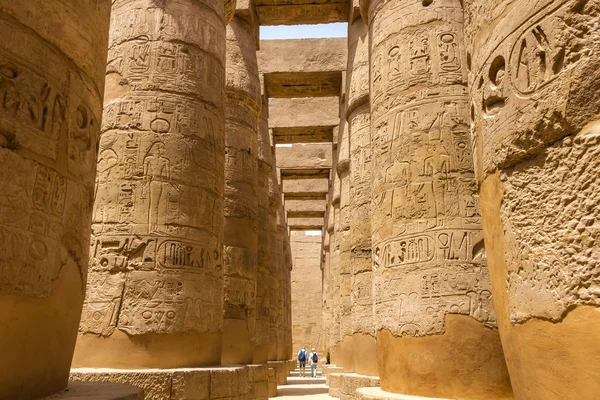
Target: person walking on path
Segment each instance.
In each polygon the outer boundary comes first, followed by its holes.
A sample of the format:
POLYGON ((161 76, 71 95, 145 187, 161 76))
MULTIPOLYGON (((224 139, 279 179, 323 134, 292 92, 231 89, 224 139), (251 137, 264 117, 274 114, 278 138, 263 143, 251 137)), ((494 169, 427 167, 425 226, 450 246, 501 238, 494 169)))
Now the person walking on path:
POLYGON ((312 351, 309 357, 311 369, 311 374, 313 378, 316 378, 317 374, 318 355, 314 348, 312 348, 312 351))
POLYGON ((308 354, 304 346, 303 347, 298 353, 298 358, 300 370, 301 377, 305 377, 305 368, 308 355, 308 354))

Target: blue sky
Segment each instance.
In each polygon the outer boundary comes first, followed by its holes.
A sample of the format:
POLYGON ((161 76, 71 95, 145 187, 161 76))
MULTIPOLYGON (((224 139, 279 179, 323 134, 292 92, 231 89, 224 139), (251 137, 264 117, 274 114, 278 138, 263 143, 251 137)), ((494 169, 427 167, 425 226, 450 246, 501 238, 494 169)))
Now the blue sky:
POLYGON ((278 26, 260 26, 260 36, 261 40, 278 39, 292 39, 309 38, 332 37, 347 37, 347 23, 333 23, 329 24, 310 25, 278 26))

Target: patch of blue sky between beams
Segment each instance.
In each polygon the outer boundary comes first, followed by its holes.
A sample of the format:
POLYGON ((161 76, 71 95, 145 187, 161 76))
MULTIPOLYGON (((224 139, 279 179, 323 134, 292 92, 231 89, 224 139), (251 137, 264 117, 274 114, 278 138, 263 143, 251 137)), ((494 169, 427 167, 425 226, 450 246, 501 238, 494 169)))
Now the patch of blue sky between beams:
POLYGON ((330 23, 328 24, 304 25, 298 25, 260 26, 260 40, 291 39, 320 38, 341 37, 347 37, 348 26, 347 23, 330 23))

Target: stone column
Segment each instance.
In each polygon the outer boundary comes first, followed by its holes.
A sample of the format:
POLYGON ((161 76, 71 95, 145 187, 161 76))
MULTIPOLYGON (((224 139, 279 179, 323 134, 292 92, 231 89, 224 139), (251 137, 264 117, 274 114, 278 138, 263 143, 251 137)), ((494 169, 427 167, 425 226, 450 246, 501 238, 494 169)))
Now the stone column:
MULTIPOLYGON (((322 271, 322 283, 323 287, 322 292, 322 341, 323 351, 326 353, 329 349, 330 328, 332 315, 331 304, 331 295, 332 281, 330 271, 330 229, 329 218, 331 207, 332 206, 328 205, 325 217, 325 225, 323 231, 323 242, 322 246, 323 250, 322 271)), ((327 199, 331 198, 328 194, 327 199)))
POLYGON ((324 240, 324 248, 326 257, 325 262, 324 284, 325 286, 325 301, 326 305, 323 323, 324 337, 324 344, 326 351, 332 352, 333 348, 333 341, 334 303, 335 305, 334 292, 336 281, 334 274, 333 256, 335 245, 334 243, 335 231, 334 210, 332 205, 333 191, 332 179, 330 177, 330 183, 329 192, 327 197, 328 201, 327 213, 326 234, 324 240))
POLYGON ((256 292, 258 233, 258 167, 257 163, 258 143, 258 125, 262 105, 256 53, 255 32, 256 26, 237 12, 227 27, 226 88, 225 190, 224 251, 224 311, 222 357, 222 364, 248 364, 253 362, 256 318, 256 292))
POLYGON ((269 290, 269 334, 268 357, 269 362, 278 360, 278 355, 277 351, 278 347, 277 339, 277 335, 279 323, 277 316, 280 294, 280 272, 279 255, 282 251, 278 251, 279 246, 278 235, 278 224, 277 222, 279 210, 281 206, 281 198, 277 175, 275 152, 273 146, 271 146, 271 151, 273 166, 269 182, 269 198, 270 214, 269 235, 270 239, 269 276, 268 284, 269 290))
POLYGON ((271 289, 268 285, 270 277, 269 267, 270 249, 270 220, 269 197, 269 182, 272 171, 272 160, 270 140, 268 125, 268 102, 263 100, 262 105, 262 115, 259 128, 258 145, 258 234, 256 301, 256 318, 255 347, 253 363, 266 363, 268 359, 269 333, 269 301, 271 289))
POLYGON ((597 288, 600 271, 599 223, 600 183, 600 67, 598 31, 600 8, 598 1, 515 1, 500 5, 492 1, 465 1, 467 47, 472 126, 487 256, 501 337, 516 399, 597 398, 600 387, 600 299, 597 288))
POLYGON ((277 360, 281 361, 285 360, 285 323, 284 319, 285 311, 285 299, 286 295, 285 280, 285 275, 289 272, 287 267, 285 258, 287 235, 287 226, 283 200, 278 210, 277 223, 277 268, 278 290, 278 296, 276 305, 277 335, 277 360))
POLYGON ((84 296, 96 161, 104 87, 110 4, 109 0, 81 3, 73 0, 34 0, 23 2, 0 0, 0 138, 0 319, 0 398, 39 398, 66 388, 84 296))
POLYGON ((341 322, 340 307, 341 279, 340 274, 340 246, 339 248, 340 237, 339 230, 340 222, 339 218, 340 214, 340 204, 341 194, 339 178, 337 172, 338 148, 336 143, 334 143, 331 175, 332 185, 331 193, 332 191, 330 214, 331 212, 330 221, 331 225, 330 238, 331 265, 332 289, 331 293, 332 299, 332 315, 330 341, 330 346, 332 357, 332 363, 342 367, 343 360, 340 347, 340 320, 341 322))
POLYGON ((188 366, 216 365, 220 363, 223 313, 223 259, 224 124, 223 103, 225 49, 225 26, 223 1, 217 0, 199 3, 191 0, 170 2, 114 0, 112 7, 104 114, 98 159, 98 168, 92 229, 90 271, 74 364, 79 367, 140 368, 170 368, 188 366))
POLYGON ((371 225, 371 146, 369 88, 369 52, 368 27, 355 9, 354 21, 349 24, 349 44, 347 78, 347 116, 349 132, 351 166, 350 185, 350 212, 351 267, 352 271, 351 288, 353 345, 352 349, 355 359, 355 372, 364 375, 378 375, 376 343, 373 317, 372 286, 371 225))
POLYGON ((352 337, 352 319, 351 288, 352 266, 351 262, 352 244, 350 233, 350 221, 351 217, 350 210, 350 149, 348 125, 345 118, 346 110, 346 104, 342 104, 340 112, 343 116, 340 122, 338 144, 338 158, 336 170, 339 180, 340 197, 339 202, 339 218, 336 224, 336 234, 339 247, 339 254, 338 269, 340 289, 339 297, 340 339, 338 358, 345 372, 354 372, 354 363, 352 337))
POLYGON ((466 88, 466 54, 463 41, 463 10, 459 0, 429 1, 393 0, 388 2, 372 1, 369 8, 371 52, 371 117, 373 188, 372 232, 375 328, 377 332, 377 348, 382 389, 390 392, 424 396, 469 399, 490 399, 508 397, 511 391, 496 324, 481 229, 469 136, 468 98, 466 88))

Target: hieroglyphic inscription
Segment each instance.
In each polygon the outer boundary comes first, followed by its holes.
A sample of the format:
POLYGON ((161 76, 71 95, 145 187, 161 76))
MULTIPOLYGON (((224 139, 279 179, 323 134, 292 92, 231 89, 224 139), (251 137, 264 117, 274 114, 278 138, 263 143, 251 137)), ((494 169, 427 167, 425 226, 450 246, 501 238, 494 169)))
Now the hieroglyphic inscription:
POLYGON ((0 25, 0 34, 4 39, 0 45, 0 165, 7 169, 0 176, 0 292, 31 297, 46 297, 51 293, 53 284, 67 262, 75 263, 84 282, 86 275, 87 241, 89 233, 89 218, 94 166, 99 129, 100 96, 93 89, 94 85, 65 57, 55 50, 40 42, 39 38, 6 21, 0 25), (23 48, 32 50, 20 52, 23 48))
POLYGON ((374 309, 377 329, 388 329, 395 335, 420 336, 442 334, 445 329, 445 315, 449 313, 465 314, 493 327, 495 320, 484 253, 469 131, 469 114, 466 88, 467 68, 459 4, 451 7, 437 3, 399 1, 386 4, 373 24, 382 29, 379 33, 374 29, 372 54, 374 60, 381 59, 382 74, 372 74, 372 103, 373 255, 374 309), (389 26, 394 26, 394 33, 390 35, 389 26))
POLYGON ((107 73, 108 82, 99 154, 92 230, 89 288, 98 287, 98 294, 88 292, 80 331, 109 336, 116 328, 134 336, 149 333, 214 332, 220 330, 222 314, 222 275, 224 135, 223 98, 225 35, 222 19, 205 4, 190 2, 168 2, 159 6, 149 1, 128 2, 115 0, 112 11, 107 73))

